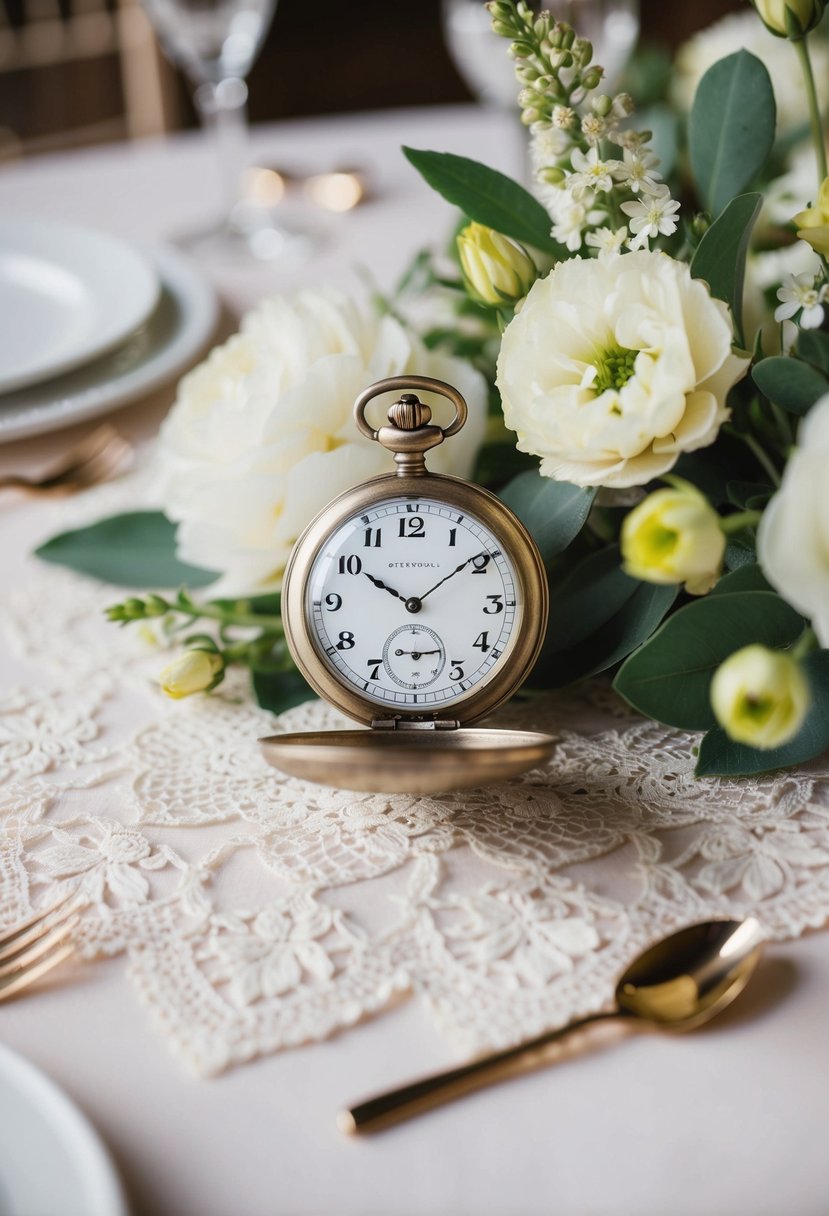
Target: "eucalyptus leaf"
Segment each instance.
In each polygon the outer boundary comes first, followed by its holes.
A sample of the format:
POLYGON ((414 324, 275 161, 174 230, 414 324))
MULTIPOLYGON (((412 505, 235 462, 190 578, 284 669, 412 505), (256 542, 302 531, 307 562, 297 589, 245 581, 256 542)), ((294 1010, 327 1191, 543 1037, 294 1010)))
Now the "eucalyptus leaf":
POLYGON ((546 564, 565 549, 582 529, 589 513, 596 491, 544 477, 536 469, 519 474, 510 481, 499 494, 500 498, 519 518, 531 533, 546 564))
POLYGON ((162 590, 184 585, 193 588, 206 586, 215 581, 219 574, 183 563, 176 557, 175 526, 162 512, 132 512, 107 518, 92 525, 62 533, 52 538, 35 551, 42 560, 64 566, 118 587, 162 590))
POLYGON ((743 342, 742 313, 742 301, 747 251, 752 231, 762 205, 762 194, 750 193, 732 199, 702 238, 691 262, 691 275, 707 282, 712 295, 730 305, 736 333, 739 342, 743 342))
POLYGON ((311 699, 316 695, 297 670, 289 670, 275 673, 252 671, 252 683, 257 702, 262 708, 279 714, 311 699))
POLYGON ((829 334, 819 330, 801 330, 797 339, 796 350, 798 357, 825 374, 829 377, 829 334))
POLYGON ((795 358, 784 356, 772 356, 757 363, 752 371, 753 380, 762 393, 771 401, 785 410, 796 415, 805 415, 816 401, 829 390, 829 378, 813 367, 795 358))
POLYGON ((726 546, 724 564, 729 571, 735 571, 749 565, 756 563, 756 549, 754 543, 748 540, 748 533, 741 533, 739 537, 730 537, 726 546))
POLYGON ((559 584, 552 588, 550 621, 543 651, 533 675, 533 683, 549 687, 559 687, 608 668, 621 661, 656 629, 676 598, 678 588, 643 583, 622 572, 618 546, 608 546, 586 558, 559 584))
POLYGON ((772 83, 765 65, 755 56, 743 49, 716 62, 703 76, 695 94, 689 121, 689 149, 694 181, 703 204, 716 218, 731 200, 743 192, 762 170, 773 146, 776 120, 776 108, 772 83))
POLYGON ((767 772, 805 762, 821 755, 829 746, 829 650, 820 650, 805 657, 803 664, 810 684, 813 700, 803 727, 790 742, 774 749, 757 749, 731 740, 724 730, 718 727, 708 732, 701 743, 696 771, 697 775, 740 776, 767 772))
POLYGON ((787 647, 803 631, 803 618, 776 594, 764 591, 739 591, 734 593, 707 597, 681 608, 622 666, 613 686, 635 708, 647 716, 669 725, 692 730, 707 730, 716 726, 709 696, 711 679, 718 666, 733 652, 751 643, 761 643, 773 648, 787 647))
POLYGON ((745 591, 766 591, 770 593, 773 589, 764 576, 758 563, 749 562, 739 567, 725 576, 721 577, 709 595, 722 595, 745 591))
POLYGON ((458 207, 472 220, 490 227, 507 236, 557 257, 567 256, 567 251, 551 238, 551 221, 549 215, 535 197, 509 177, 478 162, 458 155, 403 147, 404 154, 428 184, 448 201, 458 207))

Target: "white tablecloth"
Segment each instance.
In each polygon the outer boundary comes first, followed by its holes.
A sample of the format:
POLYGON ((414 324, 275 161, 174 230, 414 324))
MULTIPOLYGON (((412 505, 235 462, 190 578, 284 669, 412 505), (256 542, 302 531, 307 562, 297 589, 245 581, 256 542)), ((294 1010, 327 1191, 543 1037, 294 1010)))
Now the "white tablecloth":
MULTIPOLYGON (((155 1034, 115 960, 77 968, 70 982, 54 984, 0 1009, 0 1035, 63 1084, 99 1126, 122 1169, 137 1213, 155 1216, 294 1216, 335 1211, 345 1216, 537 1216, 551 1211, 596 1216, 729 1214, 821 1216, 826 1211, 824 1155, 828 1050, 824 1011, 829 997, 829 935, 815 934, 769 950, 765 965, 739 1004, 705 1032, 681 1040, 644 1036, 485 1093, 367 1142, 344 1141, 334 1129, 334 1113, 345 1102, 456 1060, 417 1003, 408 1002, 329 1041, 262 1059, 210 1081, 188 1079, 155 1034)), ((451 213, 420 182, 398 152, 400 143, 458 151, 510 169, 519 155, 512 128, 469 108, 298 123, 256 132, 257 160, 309 169, 356 161, 375 170, 378 201, 332 222, 327 246, 300 274, 225 268, 214 276, 231 308, 243 308, 268 290, 322 280, 354 285, 354 263, 368 267, 383 288, 392 284, 413 250, 447 229, 451 213)), ((44 159, 0 173, 0 208, 78 220, 149 242, 178 229, 192 227, 212 189, 212 162, 199 137, 44 159)), ((2 576, 5 587, 28 577, 30 544, 42 532, 42 506, 0 503, 2 576)), ((65 433, 0 449, 0 468, 33 465, 68 442, 65 433)), ((118 426, 139 438, 151 434, 170 393, 118 415, 118 426)), ((0 685, 29 682, 32 670, 21 658, 3 657, 0 685)))

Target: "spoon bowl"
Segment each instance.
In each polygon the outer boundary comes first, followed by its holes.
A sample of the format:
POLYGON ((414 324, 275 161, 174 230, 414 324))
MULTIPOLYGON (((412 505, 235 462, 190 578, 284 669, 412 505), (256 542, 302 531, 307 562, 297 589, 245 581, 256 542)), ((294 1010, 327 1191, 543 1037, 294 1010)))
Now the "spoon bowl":
POLYGON ((644 951, 625 970, 615 986, 615 1008, 587 1016, 510 1049, 481 1058, 459 1068, 428 1077, 366 1101, 338 1115, 338 1128, 348 1134, 378 1130, 488 1085, 551 1063, 562 1039, 577 1030, 597 1022, 618 1019, 636 1027, 678 1032, 699 1028, 732 1003, 747 984, 759 961, 763 940, 761 925, 752 917, 742 921, 722 920, 701 922, 667 936, 644 951))

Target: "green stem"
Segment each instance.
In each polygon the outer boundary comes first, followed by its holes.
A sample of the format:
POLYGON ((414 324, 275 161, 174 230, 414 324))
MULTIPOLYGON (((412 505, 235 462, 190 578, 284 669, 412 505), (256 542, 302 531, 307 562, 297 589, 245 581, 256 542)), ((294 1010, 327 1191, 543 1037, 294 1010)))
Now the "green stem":
POLYGON ((741 530, 744 528, 754 526, 759 522, 762 517, 762 512, 758 510, 746 510, 720 518, 720 525, 723 532, 727 535, 741 530))
POLYGON ((780 407, 774 403, 770 402, 772 412, 785 447, 786 451, 794 444, 794 436, 789 418, 785 411, 780 407))
POLYGON ((282 622, 279 616, 240 612, 236 612, 208 604, 187 606, 177 603, 171 606, 173 610, 189 616, 194 620, 201 618, 216 620, 224 624, 242 627, 252 627, 273 631, 281 635, 283 631, 282 622))
POLYGON ((751 450, 760 464, 768 475, 775 487, 779 487, 781 483, 781 477, 768 455, 752 434, 740 434, 739 436, 751 450))
POLYGON ((811 627, 807 627, 800 636, 791 649, 791 656, 797 661, 802 660, 806 655, 819 648, 819 643, 816 635, 814 631, 811 627))
POLYGON ((794 48, 798 55, 805 83, 810 116, 812 138, 817 159, 818 177, 818 190, 829 173, 827 166, 827 157, 820 109, 809 50, 807 36, 793 42, 794 48))

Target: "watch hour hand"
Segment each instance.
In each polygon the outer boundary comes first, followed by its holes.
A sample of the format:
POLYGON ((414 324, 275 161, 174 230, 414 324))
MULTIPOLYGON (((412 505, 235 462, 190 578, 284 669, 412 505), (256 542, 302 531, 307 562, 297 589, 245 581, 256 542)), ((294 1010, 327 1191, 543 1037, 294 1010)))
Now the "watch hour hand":
POLYGON ((405 597, 401 596, 400 593, 386 584, 381 580, 368 573, 367 571, 363 570, 362 573, 378 588, 386 591, 391 595, 396 598, 403 600, 405 597))

